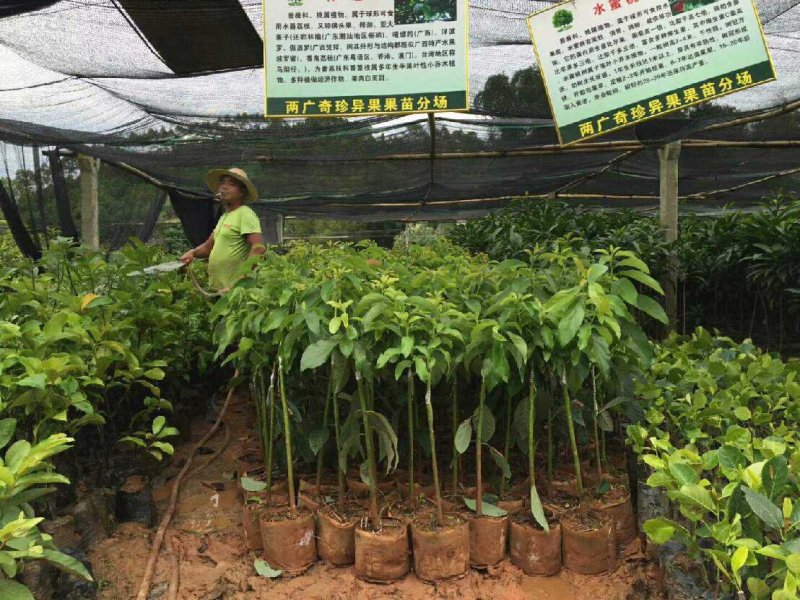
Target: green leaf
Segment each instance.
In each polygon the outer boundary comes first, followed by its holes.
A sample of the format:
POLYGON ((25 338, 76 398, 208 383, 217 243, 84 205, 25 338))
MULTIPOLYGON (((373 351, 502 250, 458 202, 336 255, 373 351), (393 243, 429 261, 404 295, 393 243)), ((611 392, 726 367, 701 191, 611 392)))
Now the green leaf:
POLYGON ((399 461, 399 456, 397 446, 398 442, 396 434, 385 416, 374 411, 367 411, 366 414, 373 429, 377 432, 380 445, 381 456, 385 456, 387 460, 387 473, 395 469, 399 461))
POLYGON ((147 446, 144 440, 136 437, 130 436, 124 436, 119 439, 119 442, 126 443, 131 443, 140 447, 146 448, 147 446))
MULTIPOLYGON (((482 419, 482 429, 480 432, 480 437, 482 442, 488 442, 493 437, 495 430, 495 419, 489 409, 484 404, 483 408, 482 419)), ((472 423, 475 430, 478 431, 479 413, 480 406, 475 409, 472 418, 472 423)))
POLYGON ((737 448, 725 445, 718 449, 718 454, 719 464, 723 472, 728 471, 733 473, 737 472, 739 466, 746 464, 746 459, 743 453, 737 448))
POLYGON ((93 579, 84 565, 74 558, 61 552, 54 550, 45 549, 43 553, 44 560, 56 567, 60 570, 67 573, 81 578, 87 581, 93 581, 93 579))
POLYGON ((559 320, 558 327, 558 339, 561 346, 564 347, 568 345, 570 341, 574 338, 584 319, 585 313, 584 307, 582 303, 576 302, 568 313, 559 320))
POLYGON ((159 368, 153 368, 144 372, 143 374, 146 378, 159 381, 164 379, 165 375, 164 371, 159 368))
POLYGON ((658 302, 647 296, 640 295, 637 299, 636 306, 651 317, 664 324, 668 324, 668 318, 662 306, 658 302))
POLYGON ((550 530, 538 492, 534 482, 530 487, 531 513, 538 524, 542 527, 545 532, 549 532, 550 530))
POLYGON ((359 470, 360 477, 363 483, 367 485, 371 485, 370 472, 369 464, 367 460, 364 460, 361 464, 359 470))
POLYGON ((733 554, 731 558, 731 570, 737 582, 740 584, 741 580, 739 573, 746 563, 749 551, 746 547, 739 547, 733 554))
POLYGON ((43 373, 37 373, 37 374, 23 378, 16 382, 17 386, 34 388, 39 389, 45 389, 46 385, 46 375, 43 373))
POLYGON ((328 440, 330 435, 328 427, 321 426, 316 428, 309 434, 308 441, 310 447, 313 454, 316 456, 328 440))
POLYGON ((311 369, 315 369, 326 363, 332 351, 337 345, 337 341, 329 339, 324 339, 316 342, 307 347, 303 353, 301 359, 301 371, 311 369))
POLYGON ((657 281, 648 275, 640 271, 630 270, 617 272, 617 277, 623 277, 634 280, 648 287, 662 295, 664 294, 662 287, 657 281))
POLYGON ((31 452, 31 444, 25 440, 19 440, 12 445, 7 451, 5 457, 5 464, 12 472, 16 472, 19 468, 22 462, 31 452))
POLYGON ((165 427, 157 434, 157 438, 161 439, 169 437, 173 437, 179 435, 180 431, 174 427, 165 427))
POLYGON ((460 423, 455 436, 454 442, 456 450, 459 454, 463 454, 468 448, 471 442, 472 434, 473 429, 469 418, 460 423))
POLYGON ((794 553, 786 557, 786 564, 789 571, 796 575, 800 574, 800 553, 794 553))
POLYGON ((416 373, 419 379, 424 382, 429 383, 429 372, 426 364, 424 359, 419 356, 415 356, 413 360, 415 368, 416 373))
POLYGON ((787 555, 787 552, 779 546, 774 544, 770 544, 761 548, 756 549, 755 552, 761 555, 769 557, 777 560, 784 561, 787 555))
POLYGON ((256 480, 249 477, 242 477, 240 481, 242 488, 246 491, 255 493, 260 492, 266 490, 267 486, 266 482, 256 480))
POLYGON ((414 346, 414 338, 409 336, 405 336, 401 339, 400 350, 404 357, 408 358, 410 356, 414 346))
POLYGON ((7 551, 0 550, 0 567, 7 577, 12 579, 16 576, 17 572, 17 564, 15 559, 11 557, 7 551))
POLYGON ((274 569, 266 562, 260 559, 256 559, 254 562, 254 567, 258 575, 264 577, 273 579, 278 577, 282 574, 282 570, 274 569))
POLYGON ((0 449, 5 447, 13 437, 16 427, 17 420, 13 418, 7 418, 0 420, 0 449))
POLYGON ((666 469, 667 465, 664 460, 654 455, 647 454, 641 457, 644 463, 653 469, 659 470, 660 469, 666 469))
POLYGON ((156 441, 151 444, 151 447, 160 450, 165 454, 170 455, 170 456, 174 454, 174 448, 171 444, 166 442, 156 441))
POLYGON ((152 431, 153 435, 157 435, 163 428, 166 422, 166 417, 159 415, 153 420, 152 427, 152 431))
POLYGON ((505 479, 510 479, 511 475, 511 470, 509 465, 506 459, 503 454, 496 449, 491 446, 488 446, 489 451, 492 458, 497 465, 502 471, 503 475, 505 479))
POLYGON ((608 270, 608 266, 603 264, 595 263, 590 268, 587 274, 587 279, 589 283, 596 283, 608 270))
POLYGON ((13 581, 5 580, 0 580, 0 597, 4 600, 35 600, 28 588, 21 584, 13 581))
POLYGON ((770 595, 770 588, 763 580, 753 577, 748 577, 747 582, 747 587, 751 594, 752 594, 753 600, 768 600, 770 595))
POLYGON ((338 331, 342 323, 341 317, 332 317, 329 323, 329 332, 332 336, 338 331))
MULTIPOLYGON (((500 517, 505 516, 509 513, 495 505, 484 501, 482 504, 482 514, 491 517, 500 517)), ((466 506, 475 512, 477 511, 476 506, 476 501, 477 500, 465 497, 463 499, 466 506)))
POLYGON ((644 531, 650 540, 657 544, 663 544, 671 540, 678 528, 676 524, 670 520, 663 517, 646 520, 643 526, 644 531))
POLYGON ((622 278, 617 280, 616 284, 620 295, 626 303, 636 306, 638 295, 635 287, 628 278, 622 278))
POLYGON ((743 406, 739 406, 734 409, 734 414, 737 419, 744 421, 750 420, 752 418, 752 414, 748 407, 743 406))
POLYGON ((709 490, 698 485, 685 485, 681 486, 677 493, 678 497, 682 504, 687 503, 690 507, 699 508, 705 511, 717 514, 717 508, 709 490))
POLYGON ((389 348, 380 354, 376 363, 376 368, 381 369, 393 358, 399 355, 401 352, 399 348, 389 348))
POLYGON ((607 376, 610 371, 611 352, 605 339, 601 336, 592 333, 591 340, 591 346, 593 362, 598 366, 602 375, 607 376))
POLYGON ((778 530, 783 527, 783 519, 781 509, 771 502, 769 498, 747 487, 742 488, 746 501, 755 514, 768 528, 778 530))
POLYGON ((684 485, 690 485, 698 483, 699 478, 695 470, 690 465, 683 463, 671 463, 669 467, 670 472, 678 482, 679 486, 684 485))
POLYGON ((766 496, 771 500, 777 500, 781 495, 788 480, 788 466, 786 458, 782 455, 778 455, 767 461, 762 470, 761 476, 762 478, 762 486, 766 496))
POLYGON ((650 270, 646 263, 637 257, 635 256, 627 256, 626 258, 618 262, 618 266, 629 267, 648 274, 650 273, 650 270))
POLYGON ((308 328, 314 335, 318 335, 320 331, 320 314, 312 310, 305 313, 305 321, 308 328))

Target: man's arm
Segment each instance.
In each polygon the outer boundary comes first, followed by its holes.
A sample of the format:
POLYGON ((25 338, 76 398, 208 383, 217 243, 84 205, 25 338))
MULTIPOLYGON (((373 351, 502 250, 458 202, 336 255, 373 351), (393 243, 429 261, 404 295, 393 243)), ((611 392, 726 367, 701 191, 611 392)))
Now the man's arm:
POLYGON ((207 240, 200 245, 190 250, 181 256, 180 261, 187 265, 191 263, 196 258, 204 258, 209 256, 214 245, 214 235, 212 233, 207 240))
POLYGON ((250 249, 248 254, 248 258, 254 256, 263 255, 266 250, 262 237, 261 233, 251 233, 246 235, 246 241, 250 249))

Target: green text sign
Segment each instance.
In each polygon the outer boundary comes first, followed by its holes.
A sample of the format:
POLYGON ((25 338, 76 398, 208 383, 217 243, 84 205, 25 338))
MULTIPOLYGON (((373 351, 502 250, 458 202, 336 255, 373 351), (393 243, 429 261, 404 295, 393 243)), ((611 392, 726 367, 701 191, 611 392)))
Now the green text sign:
POLYGON ((288 0, 264 0, 265 77, 265 116, 273 117, 355 116, 462 110, 468 109, 467 0, 288 0))
POLYGON ((766 82, 776 78, 753 0, 572 0, 531 15, 528 22, 556 124, 560 143, 566 145, 591 138, 658 116, 766 82))

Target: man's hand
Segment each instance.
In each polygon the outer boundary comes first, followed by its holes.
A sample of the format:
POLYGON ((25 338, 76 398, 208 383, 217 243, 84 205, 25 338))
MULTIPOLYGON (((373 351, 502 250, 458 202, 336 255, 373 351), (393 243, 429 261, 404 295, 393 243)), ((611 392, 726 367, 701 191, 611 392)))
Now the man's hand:
POLYGON ((189 265, 194 259, 195 258, 194 249, 188 251, 180 257, 180 261, 185 265, 189 265))

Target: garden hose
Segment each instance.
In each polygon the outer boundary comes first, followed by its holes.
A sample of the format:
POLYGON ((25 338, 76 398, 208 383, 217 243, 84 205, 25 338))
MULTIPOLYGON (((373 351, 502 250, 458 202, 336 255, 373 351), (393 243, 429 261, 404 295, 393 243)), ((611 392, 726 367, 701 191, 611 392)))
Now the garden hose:
POLYGON ((207 298, 216 298, 221 296, 222 294, 218 292, 210 292, 204 289, 201 285, 193 271, 189 265, 186 265, 186 269, 195 287, 200 294, 207 298))
MULTIPOLYGON (((174 481, 167 509, 155 535, 146 567, 137 595, 135 600, 147 600, 160 550, 168 527, 176 510, 180 487, 190 468, 197 451, 208 442, 220 426, 233 397, 235 388, 231 387, 228 392, 226 399, 215 422, 205 436, 195 445, 186 462, 174 481)), ((237 378, 239 374, 238 370, 234 373, 233 380, 237 378)))
POLYGON ((155 265, 145 268, 141 271, 137 271, 130 273, 131 276, 148 275, 154 275, 179 271, 186 269, 192 282, 199 293, 206 298, 219 298, 222 294, 218 292, 210 292, 203 288, 190 266, 180 261, 172 261, 155 265))
MULTIPOLYGON (((171 521, 177 506, 177 501, 181 486, 199 448, 206 444, 221 425, 234 393, 234 387, 228 391, 226 399, 214 423, 209 431, 195 446, 183 467, 174 481, 167 510, 156 533, 146 567, 136 599, 141 600, 147 600, 160 550, 168 527, 171 521)), ((218 292, 210 292, 204 289, 191 268, 183 263, 170 263, 163 265, 157 265, 153 270, 158 272, 186 269, 193 284, 199 293, 206 298, 216 298, 222 295, 218 292)), ((191 477, 207 466, 220 455, 229 442, 230 438, 229 428, 225 427, 226 436, 222 446, 202 465, 198 467, 187 476, 191 477)), ((178 579, 173 575, 170 585, 172 595, 177 594, 178 579)), ((238 369, 234 374, 233 379, 238 378, 238 369)), ((176 556, 176 564, 179 559, 176 556)))

